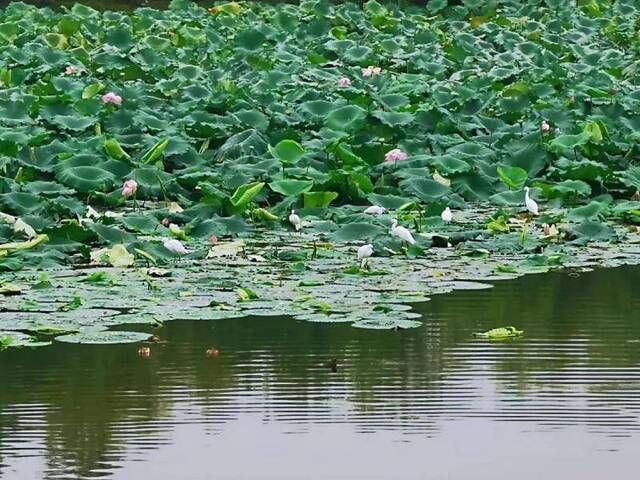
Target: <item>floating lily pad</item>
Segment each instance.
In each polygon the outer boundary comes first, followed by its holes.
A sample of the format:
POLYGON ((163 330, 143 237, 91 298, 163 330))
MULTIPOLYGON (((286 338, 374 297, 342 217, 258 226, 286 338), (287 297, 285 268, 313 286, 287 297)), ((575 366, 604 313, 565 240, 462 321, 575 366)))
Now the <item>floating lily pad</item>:
POLYGON ((382 330, 402 330, 406 329, 417 328, 423 325, 421 322, 409 320, 395 319, 369 319, 367 320, 362 320, 355 322, 352 326, 356 328, 382 330))
POLYGON ((484 332, 480 332, 474 333, 474 336, 480 338, 493 339, 497 339, 495 340, 510 338, 519 337, 523 335, 525 331, 518 330, 512 326, 496 328, 484 332))
POLYGON ((0 351, 10 348, 21 348, 25 347, 34 348, 47 346, 51 345, 51 342, 44 341, 40 341, 35 337, 23 333, 10 331, 0 331, 0 351))
POLYGON ((55 337, 56 342, 80 344, 108 344, 135 343, 145 341, 150 337, 150 334, 142 332, 107 331, 106 331, 88 331, 75 334, 65 335, 55 337))

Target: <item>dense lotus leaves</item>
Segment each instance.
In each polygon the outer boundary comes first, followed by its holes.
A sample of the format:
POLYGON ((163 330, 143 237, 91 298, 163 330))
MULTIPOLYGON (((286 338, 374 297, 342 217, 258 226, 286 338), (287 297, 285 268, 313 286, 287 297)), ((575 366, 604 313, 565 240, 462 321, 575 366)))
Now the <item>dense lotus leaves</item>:
MULTIPOLYGON (((15 2, 0 11, 0 269, 30 287, 29 268, 83 268, 102 259, 96 250, 115 247, 135 260, 135 268, 98 283, 60 280, 62 287, 26 291, 45 312, 55 305, 53 322, 86 328, 72 312, 110 307, 119 299, 122 314, 151 318, 218 318, 287 310, 294 299, 274 287, 281 284, 312 296, 318 304, 300 304, 300 315, 353 319, 349 303, 333 297, 348 290, 355 304, 403 303, 465 286, 458 281, 480 280, 598 262, 615 266, 632 254, 640 220, 640 169, 636 160, 640 135, 636 24, 640 9, 632 2, 617 2, 604 8, 566 2, 466 2, 447 9, 447 2, 430 1, 426 7, 304 0, 297 5, 231 4, 207 10, 185 0, 174 0, 167 11, 99 12, 79 4, 58 12, 15 2), (184 241, 198 280, 197 263, 224 260, 229 268, 238 263, 237 275, 216 270, 211 279, 232 283, 209 299, 232 307, 212 309, 185 296, 194 285, 175 275, 170 281, 136 269, 170 265, 179 259, 162 245, 164 236, 184 241), (164 317, 164 300, 118 294, 123 288, 153 292, 157 286, 170 301, 187 305, 164 317), (358 245, 372 242, 375 253, 370 271, 362 271, 351 261, 358 245), (407 249, 389 234, 393 217, 412 231, 418 245, 407 249), (522 202, 524 185, 540 205, 540 216, 529 217, 522 202), (239 287, 254 290, 259 297, 236 306, 239 287), (288 217, 293 208, 302 219, 303 231, 293 234, 288 217), (457 262, 471 261, 453 275, 436 261, 457 262), (57 311, 79 294, 84 300, 78 309, 57 311), (48 241, 30 244, 25 223, 48 241), (251 304, 276 298, 286 303, 257 308, 251 304), (448 205, 453 211, 453 222, 445 223, 439 216, 448 205), (390 210, 380 215, 363 213, 373 204, 390 210), (410 273, 411 285, 398 280, 393 272, 410 273), (237 236, 248 243, 223 250, 237 236), (122 189, 126 180, 136 181, 135 191, 122 189), (99 286, 104 292, 93 297, 84 293, 99 286), (331 315, 316 309, 329 304, 331 315)), ((22 308, 23 295, 3 296, 3 308, 22 308)), ((93 315, 97 323, 112 325, 113 315, 93 315)))

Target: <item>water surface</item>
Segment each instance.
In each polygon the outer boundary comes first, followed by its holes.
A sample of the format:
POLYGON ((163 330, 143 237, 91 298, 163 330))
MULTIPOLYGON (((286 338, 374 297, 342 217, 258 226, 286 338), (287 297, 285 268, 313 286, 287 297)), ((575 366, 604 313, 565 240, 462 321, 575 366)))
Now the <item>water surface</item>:
POLYGON ((564 274, 537 275, 497 284, 492 290, 457 292, 416 307, 424 314, 425 326, 405 331, 370 331, 337 324, 312 324, 284 318, 227 319, 210 322, 172 322, 156 331, 164 343, 152 346, 151 358, 140 358, 134 345, 100 347, 59 345, 35 351, 11 351, 0 354, 0 477, 10 479, 61 478, 168 479, 503 479, 634 478, 640 444, 640 299, 634 292, 640 279, 639 267, 597 271, 575 277, 564 274), (512 324, 527 331, 524 339, 508 342, 473 340, 472 332, 512 324), (222 350, 218 359, 207 358, 204 351, 212 345, 222 350))

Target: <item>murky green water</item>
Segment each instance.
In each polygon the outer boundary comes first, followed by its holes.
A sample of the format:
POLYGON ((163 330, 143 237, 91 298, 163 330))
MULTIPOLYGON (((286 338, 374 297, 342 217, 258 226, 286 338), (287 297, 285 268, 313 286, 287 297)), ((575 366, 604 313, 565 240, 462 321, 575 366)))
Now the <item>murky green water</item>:
POLYGON ((139 358, 136 346, 56 346, 36 351, 11 351, 0 354, 0 477, 10 479, 62 478, 167 479, 508 479, 631 478, 638 465, 637 454, 640 443, 640 297, 635 293, 640 276, 639 268, 623 268, 573 276, 557 274, 537 275, 497 284, 492 290, 460 292, 438 297, 420 307, 427 320, 423 328, 396 332, 361 330, 338 324, 315 324, 279 318, 233 319, 210 322, 171 322, 157 332, 165 343, 152 347, 151 358, 139 358), (525 338, 504 344, 471 339, 474 331, 514 323, 526 331, 525 338), (204 351, 213 344, 223 352, 218 358, 207 358, 204 351), (335 357, 338 364, 335 373, 328 364, 335 357))

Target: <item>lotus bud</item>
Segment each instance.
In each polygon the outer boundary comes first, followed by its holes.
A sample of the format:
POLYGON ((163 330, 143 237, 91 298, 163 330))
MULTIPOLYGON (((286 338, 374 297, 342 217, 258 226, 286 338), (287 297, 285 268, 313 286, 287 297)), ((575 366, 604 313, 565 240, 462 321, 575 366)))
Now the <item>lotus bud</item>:
POLYGON ((122 196, 124 197, 128 197, 135 194, 137 190, 138 186, 137 182, 135 180, 131 179, 124 182, 122 190, 122 196))
POLYGON ((362 73, 363 77, 371 77, 377 75, 379 75, 382 71, 380 67, 369 66, 368 68, 362 69, 362 73))
POLYGON ((408 158, 408 154, 402 150, 397 148, 390 151, 385 154, 385 163, 394 162, 407 159, 408 158))
POLYGON ((122 97, 112 92, 109 92, 101 97, 104 104, 108 104, 121 105, 122 101, 122 97))
POLYGON ((337 83, 338 87, 345 88, 352 86, 350 85, 352 84, 350 79, 345 77, 341 78, 340 78, 337 83))
POLYGON ((547 133, 551 130, 551 127, 549 123, 545 120, 544 120, 541 125, 541 128, 542 132, 547 133))

